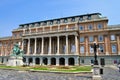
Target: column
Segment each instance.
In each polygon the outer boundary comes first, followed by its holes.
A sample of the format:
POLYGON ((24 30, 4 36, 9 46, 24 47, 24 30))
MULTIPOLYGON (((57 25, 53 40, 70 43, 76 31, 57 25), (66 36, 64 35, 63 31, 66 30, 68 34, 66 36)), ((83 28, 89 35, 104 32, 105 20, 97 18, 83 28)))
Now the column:
POLYGON ((24 39, 22 39, 22 50, 24 50, 24 39))
POLYGON ((56 66, 59 66, 59 58, 56 58, 56 66))
POLYGON ((75 57, 77 58, 74 58, 75 62, 75 66, 78 66, 79 64, 79 57, 75 57))
POLYGON ((89 53, 88 49, 89 51, 88 47, 89 49, 88 45, 89 47, 88 40, 88 36, 85 36, 85 50, 87 50, 83 52, 86 52, 86 56, 90 55, 89 54, 88 51, 89 53))
POLYGON ((36 54, 36 50, 37 44, 37 38, 35 38, 34 49, 34 56, 36 54))
POLYGON ((51 54, 51 37, 49 37, 49 53, 47 54, 51 54))
POLYGON ((43 64, 43 60, 41 56, 40 61, 40 65, 42 65, 43 64))
POLYGON ((119 34, 117 34, 117 39, 118 51, 119 56, 120 54, 120 43, 119 40, 120 42, 119 38, 119 34))
POLYGON ((49 61, 51 61, 49 56, 48 58, 48 65, 51 65, 51 62, 49 61))
POLYGON ((41 54, 43 54, 44 50, 44 37, 42 37, 42 45, 41 54))
POLYGON ((106 55, 109 55, 108 50, 108 42, 107 38, 108 38, 106 34, 105 37, 105 45, 106 55))
POLYGON ((27 55, 31 54, 30 53, 30 39, 28 39, 28 43, 27 50, 27 55))
POLYGON ((28 57, 26 57, 26 65, 29 65, 28 61, 28 57))
POLYGON ((66 35, 66 54, 68 54, 68 35, 66 35))
POLYGON ((80 54, 78 52, 78 44, 79 46, 78 41, 77 35, 75 35, 75 42, 76 50, 76 54, 80 54))
POLYGON ((33 57, 33 61, 32 66, 36 65, 35 64, 35 57, 33 57))
POLYGON ((65 61, 65 66, 68 66, 68 58, 66 56, 65 61))
POLYGON ((59 36, 57 36, 57 54, 59 54, 59 36))

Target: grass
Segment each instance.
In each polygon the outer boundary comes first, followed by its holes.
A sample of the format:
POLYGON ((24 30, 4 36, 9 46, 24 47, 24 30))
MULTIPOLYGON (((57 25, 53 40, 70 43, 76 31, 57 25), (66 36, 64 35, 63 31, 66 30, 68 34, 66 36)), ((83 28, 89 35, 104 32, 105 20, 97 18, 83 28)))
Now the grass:
POLYGON ((92 68, 91 66, 38 66, 40 65, 32 66, 25 66, 27 67, 20 66, 14 67, 10 66, 0 65, 0 69, 9 69, 22 70, 28 70, 41 71, 48 71, 61 72, 90 72, 92 68))
POLYGON ((38 70, 42 71, 40 70, 45 71, 51 71, 64 72, 90 72, 92 68, 91 66, 66 66, 68 67, 64 66, 39 66, 41 67, 37 66, 39 67, 33 67, 30 69, 34 70, 38 70))

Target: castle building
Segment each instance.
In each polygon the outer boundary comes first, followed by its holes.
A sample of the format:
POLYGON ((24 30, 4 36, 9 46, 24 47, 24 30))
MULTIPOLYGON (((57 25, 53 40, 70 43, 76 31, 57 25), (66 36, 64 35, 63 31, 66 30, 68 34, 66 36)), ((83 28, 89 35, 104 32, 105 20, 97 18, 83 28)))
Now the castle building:
POLYGON ((108 25, 108 18, 106 17, 102 17, 101 13, 90 13, 92 14, 88 14, 73 16, 60 18, 47 20, 35 22, 30 23, 20 24, 18 28, 13 30, 12 32, 12 36, 0 38, 0 62, 3 63, 7 63, 9 55, 10 54, 14 44, 18 42, 22 50, 24 50, 24 57, 23 59, 24 63, 36 65, 57 65, 55 66, 63 65, 67 66, 74 65, 89 65, 94 62, 94 52, 92 47, 91 49, 91 45, 95 42, 100 45, 98 50, 97 51, 99 65, 102 61, 103 62, 107 65, 112 65, 120 62, 120 25, 108 25))

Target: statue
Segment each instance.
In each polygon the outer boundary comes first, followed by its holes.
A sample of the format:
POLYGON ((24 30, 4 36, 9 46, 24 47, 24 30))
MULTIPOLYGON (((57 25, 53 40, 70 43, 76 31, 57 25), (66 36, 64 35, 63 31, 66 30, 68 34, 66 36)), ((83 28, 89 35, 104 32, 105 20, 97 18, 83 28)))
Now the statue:
POLYGON ((14 44, 14 46, 11 54, 10 55, 10 56, 21 57, 22 57, 24 52, 22 51, 24 50, 21 50, 18 44, 14 44))
POLYGON ((12 50, 12 52, 9 57, 8 61, 7 66, 22 66, 23 64, 23 50, 21 50, 19 45, 17 43, 15 44, 14 45, 14 46, 12 50))

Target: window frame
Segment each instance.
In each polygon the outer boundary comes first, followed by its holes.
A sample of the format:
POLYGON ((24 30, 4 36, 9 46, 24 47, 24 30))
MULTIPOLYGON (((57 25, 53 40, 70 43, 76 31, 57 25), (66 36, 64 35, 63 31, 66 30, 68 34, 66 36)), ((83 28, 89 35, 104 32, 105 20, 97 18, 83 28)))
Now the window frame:
POLYGON ((84 37, 80 37, 80 41, 81 43, 84 42, 84 37))
POLYGON ((103 35, 99 35, 98 38, 99 43, 100 42, 104 41, 104 39, 103 35), (100 39, 100 37, 101 37, 101 38, 100 39), (102 40, 101 41, 101 39, 102 39, 102 40))

